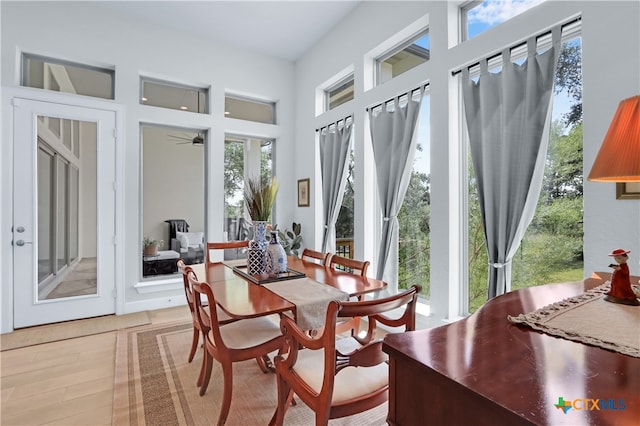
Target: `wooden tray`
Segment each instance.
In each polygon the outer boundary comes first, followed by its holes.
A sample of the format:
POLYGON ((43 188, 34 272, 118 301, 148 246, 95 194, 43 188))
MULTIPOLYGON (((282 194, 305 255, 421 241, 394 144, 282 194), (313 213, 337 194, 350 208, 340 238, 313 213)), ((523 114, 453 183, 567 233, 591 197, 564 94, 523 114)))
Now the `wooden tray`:
POLYGON ((280 273, 276 276, 270 276, 267 274, 255 275, 251 275, 247 273, 247 265, 239 265, 233 267, 233 271, 239 275, 252 282, 258 284, 262 284, 281 281, 302 278, 306 277, 306 274, 289 268, 287 268, 287 272, 283 273, 280 273))

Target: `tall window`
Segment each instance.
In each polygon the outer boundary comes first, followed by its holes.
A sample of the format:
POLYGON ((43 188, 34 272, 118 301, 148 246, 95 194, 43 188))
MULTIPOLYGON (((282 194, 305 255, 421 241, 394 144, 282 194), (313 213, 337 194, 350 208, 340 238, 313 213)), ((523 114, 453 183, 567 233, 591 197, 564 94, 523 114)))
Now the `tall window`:
MULTIPOLYGON (((556 72, 552 115, 553 121, 551 128, 543 186, 535 215, 512 262, 512 290, 552 282, 577 281, 583 279, 583 231, 582 227, 583 211, 582 124, 581 41, 579 37, 573 37, 563 43, 556 72)), ((472 166, 469 158, 468 237, 469 312, 473 312, 487 300, 487 256, 472 166)))
POLYGON ((249 238, 250 227, 245 212, 243 197, 244 184, 247 178, 259 175, 265 181, 273 175, 273 139, 254 138, 241 136, 227 135, 225 139, 225 169, 224 173, 225 207, 224 230, 227 240, 243 240, 249 238))
POLYGON ((418 283, 422 286, 422 295, 428 297, 430 293, 429 289, 430 265, 430 124, 430 111, 429 96, 425 94, 422 101, 417 130, 418 141, 409 186, 402 206, 398 214, 399 228, 399 265, 398 288, 403 289, 408 288, 412 285, 418 283))
POLYGON ((148 239, 162 242, 160 249, 162 258, 142 258, 141 266, 142 276, 149 279, 166 278, 162 275, 179 273, 172 262, 173 258, 180 257, 188 264, 202 263, 204 259, 205 211, 205 172, 204 153, 206 133, 189 129, 144 125, 142 129, 142 186, 141 190, 142 208, 142 229, 140 254, 143 250, 142 239, 148 239), (184 228, 181 223, 176 226, 177 221, 185 221, 189 229, 184 228), (176 233, 189 231, 190 235, 180 235, 176 233))
POLYGON ((353 258, 354 250, 354 183, 353 179, 354 163, 353 144, 349 152, 347 178, 346 184, 341 207, 335 226, 336 230, 336 253, 344 257, 353 258))

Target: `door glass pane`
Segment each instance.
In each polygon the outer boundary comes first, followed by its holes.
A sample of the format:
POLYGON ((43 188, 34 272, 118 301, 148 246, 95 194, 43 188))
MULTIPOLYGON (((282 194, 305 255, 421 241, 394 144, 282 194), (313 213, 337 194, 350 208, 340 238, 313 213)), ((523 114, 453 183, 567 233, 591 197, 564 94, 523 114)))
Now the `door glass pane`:
POLYGON ((97 293, 97 197, 96 193, 97 175, 97 123, 70 120, 51 117, 38 117, 38 195, 38 296, 40 300, 72 297, 97 293), (51 130, 50 122, 60 122, 60 134, 51 130), (84 154, 82 160, 73 152, 77 145, 77 154, 81 149, 84 154), (83 228, 79 227, 82 216, 83 228))

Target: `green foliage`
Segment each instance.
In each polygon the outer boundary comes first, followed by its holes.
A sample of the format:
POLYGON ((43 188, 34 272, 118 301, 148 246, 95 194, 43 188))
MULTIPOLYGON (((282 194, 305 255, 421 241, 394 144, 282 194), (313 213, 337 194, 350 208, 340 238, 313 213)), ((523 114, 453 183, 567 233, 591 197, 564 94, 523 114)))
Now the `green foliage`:
MULTIPOLYGON (((582 140, 582 124, 575 126, 568 134, 563 136, 560 123, 555 123, 551 137, 547 160, 547 171, 543 188, 534 218, 512 262, 512 290, 558 281, 562 277, 571 277, 563 281, 573 281, 582 279, 583 245, 582 140)), ((485 302, 487 297, 488 262, 484 232, 475 185, 475 181, 471 178, 469 187, 469 309, 472 313, 485 302)), ((470 176, 474 176, 470 161, 470 176)))
POLYGON ((145 236, 143 239, 143 246, 145 247, 153 245, 158 245, 156 246, 162 247, 164 243, 164 241, 162 240, 157 240, 150 238, 152 237, 145 236))
POLYGON ((570 107, 569 113, 565 114, 563 118, 566 125, 572 127, 582 123, 582 99, 581 46, 578 39, 574 39, 569 42, 564 44, 559 56, 555 76, 555 94, 559 93, 564 89, 572 97, 574 102, 570 107))
POLYGON ((430 176, 413 170, 406 195, 398 215, 399 227, 399 253, 398 286, 402 289, 408 288, 415 283, 422 286, 422 295, 429 297, 430 293, 429 277, 430 273, 430 176))
POLYGON ((277 225, 273 226, 273 230, 278 232, 278 239, 280 243, 283 247, 287 255, 299 257, 299 250, 301 246, 302 238, 300 234, 301 230, 301 224, 293 222, 292 225, 292 231, 286 229, 283 231, 277 229, 277 225))
MULTIPOLYGON (((225 152, 224 156, 225 160, 224 177, 225 203, 225 217, 238 218, 244 216, 244 203, 240 196, 242 194, 245 183, 244 180, 244 167, 245 143, 240 142, 233 140, 225 140, 225 152)), ((268 182, 272 173, 272 144, 263 141, 260 154, 260 168, 259 173, 262 182, 268 182)))
POLYGON ((341 207, 339 213, 335 226, 336 230, 336 238, 353 238, 354 218, 354 198, 353 175, 354 162, 353 159, 353 151, 351 151, 348 166, 347 181, 341 207))
POLYGON ((582 197, 583 193, 583 164, 582 160, 583 154, 582 144, 583 138, 583 125, 579 124, 572 128, 570 132, 566 135, 562 135, 561 123, 555 122, 553 128, 550 138, 543 184, 544 191, 540 198, 548 202, 554 199, 566 197, 582 197))
POLYGON ((279 184, 275 176, 268 180, 258 179, 249 179, 243 191, 243 196, 247 210, 252 220, 257 221, 268 221, 278 192, 279 184))

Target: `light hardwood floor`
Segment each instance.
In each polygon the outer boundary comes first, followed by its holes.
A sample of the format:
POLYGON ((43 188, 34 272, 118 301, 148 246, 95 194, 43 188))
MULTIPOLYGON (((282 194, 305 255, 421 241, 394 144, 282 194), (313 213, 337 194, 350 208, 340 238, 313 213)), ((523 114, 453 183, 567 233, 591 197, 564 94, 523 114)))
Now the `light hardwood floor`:
MULTIPOLYGON (((111 425, 115 367, 116 331, 0 352, 0 424, 4 426, 15 425, 111 425)), ((150 321, 155 324, 180 320, 191 320, 187 305, 179 307, 149 312, 150 321)))

